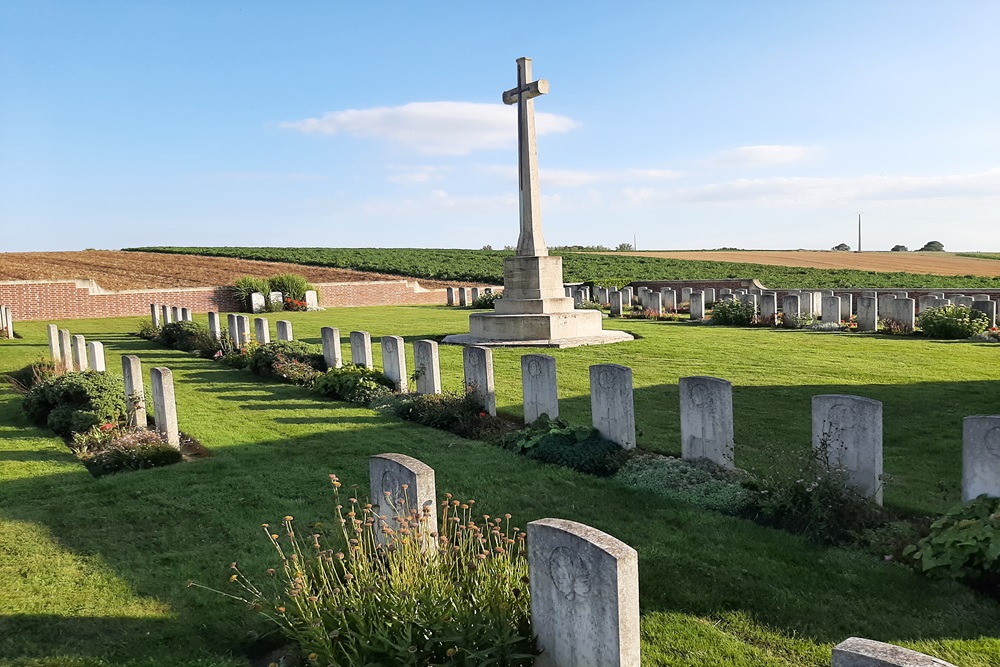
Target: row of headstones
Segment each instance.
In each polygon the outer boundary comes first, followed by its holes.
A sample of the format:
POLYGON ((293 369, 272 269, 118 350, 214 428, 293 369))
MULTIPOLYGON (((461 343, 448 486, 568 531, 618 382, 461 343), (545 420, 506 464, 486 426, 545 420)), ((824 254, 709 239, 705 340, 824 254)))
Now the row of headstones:
POLYGON ((106 369, 103 343, 94 341, 88 343, 83 335, 71 335, 70 331, 65 329, 59 330, 57 325, 51 324, 47 326, 48 343, 51 360, 62 366, 65 371, 81 371, 92 370, 103 373, 106 369))
POLYGON ((159 328, 167 324, 184 321, 192 321, 192 310, 189 308, 150 303, 151 320, 154 327, 159 328))
MULTIPOLYGON (((531 628, 540 654, 534 664, 550 667, 637 667, 641 664, 638 556, 636 550, 616 538, 593 527, 566 519, 546 518, 527 523, 527 554, 529 573, 531 628)), ((429 526, 436 526, 438 503, 434 470, 419 460, 402 454, 388 453, 369 457, 370 502, 375 506, 385 503, 394 506, 386 512, 379 507, 376 512, 388 516, 397 512, 405 516, 411 508, 426 514, 429 526)), ((833 648, 832 667, 921 667, 925 665, 954 666, 907 649, 866 639, 850 638, 833 648)), ((384 543, 381 527, 377 526, 377 538, 384 543)))
POLYGON ((6 331, 6 337, 12 339, 14 338, 14 320, 10 306, 0 305, 0 331, 6 331))
POLYGON ((489 287, 482 288, 482 290, 478 287, 461 287, 457 288, 451 287, 447 287, 446 292, 448 306, 459 306, 461 307, 470 306, 483 295, 489 295, 493 293, 493 288, 489 287))
MULTIPOLYGON (((272 306, 277 305, 279 311, 283 306, 283 292, 275 291, 270 293, 266 296, 258 292, 254 292, 250 294, 251 307, 252 313, 259 313, 267 310, 267 303, 270 302, 272 306)), ((307 310, 318 310, 319 306, 318 301, 318 296, 316 290, 307 290, 304 295, 307 310)))

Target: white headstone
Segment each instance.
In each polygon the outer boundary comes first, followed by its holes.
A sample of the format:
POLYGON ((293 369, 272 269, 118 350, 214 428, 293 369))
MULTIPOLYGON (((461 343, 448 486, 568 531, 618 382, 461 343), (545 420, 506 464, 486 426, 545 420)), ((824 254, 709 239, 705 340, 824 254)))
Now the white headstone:
POLYGON ((243 315, 237 315, 236 319, 237 331, 241 347, 245 345, 250 341, 250 323, 249 316, 243 315))
POLYGON ((983 494, 993 497, 1000 497, 1000 415, 966 416, 963 421, 963 455, 962 498, 963 502, 973 499, 983 494))
POLYGON ((381 517, 374 527, 376 538, 382 543, 386 542, 382 522, 395 532, 402 528, 396 519, 411 519, 415 512, 418 520, 426 519, 426 530, 421 532, 427 541, 422 547, 429 550, 437 548, 429 534, 437 531, 437 506, 434 469, 416 459, 402 454, 387 453, 369 457, 370 502, 377 507, 376 514, 381 517))
POLYGON ((877 298, 877 311, 882 314, 883 317, 890 317, 893 311, 896 298, 895 294, 889 293, 880 293, 877 298))
POLYGON ((69 330, 61 329, 59 332, 61 363, 65 371, 73 371, 74 369, 71 334, 69 330))
POLYGON ((716 293, 716 288, 703 288, 704 298, 706 305, 713 303, 717 300, 716 293))
POLYGON ((525 424, 531 424, 544 414, 551 420, 556 420, 559 415, 558 392, 556 369, 556 359, 552 356, 540 354, 530 354, 521 356, 521 366, 524 416, 525 424))
POLYGON ((171 315, 170 323, 176 323, 182 321, 181 317, 180 308, 176 306, 170 306, 170 317, 171 315))
POLYGON ((152 326, 156 328, 160 328, 161 324, 160 309, 158 304, 152 303, 150 304, 151 320, 152 326))
POLYGON ((957 667, 951 663, 908 649, 889 644, 867 639, 852 637, 842 642, 833 648, 832 655, 832 667, 957 667))
POLYGON ((319 309, 318 296, 316 290, 307 290, 305 293, 305 301, 307 310, 314 311, 319 309))
POLYGON ((88 361, 87 357, 85 336, 81 335, 74 335, 72 338, 72 366, 75 371, 84 371, 88 370, 88 361))
POLYGON ((414 353, 414 362, 416 374, 416 390, 418 394, 442 394, 442 385, 440 369, 438 345, 436 341, 430 340, 418 340, 413 343, 414 353))
POLYGON ((496 401, 492 353, 489 348, 476 346, 468 346, 463 348, 464 383, 467 391, 474 394, 479 398, 484 410, 492 416, 496 416, 496 401))
POLYGON ((146 428, 147 424, 147 417, 140 357, 133 355, 123 355, 121 358, 125 390, 126 410, 129 426, 133 427, 146 428))
POLYGON ((837 296, 822 296, 822 311, 821 318, 824 323, 839 323, 841 320, 841 298, 837 296))
POLYGON ((782 304, 782 314, 785 319, 791 318, 797 320, 800 316, 801 311, 800 296, 796 294, 787 294, 783 297, 782 304))
POLYGON ((609 297, 610 317, 621 317, 623 309, 623 295, 621 291, 611 291, 609 297))
POLYGON ((916 303, 914 299, 906 298, 897 298, 892 304, 892 314, 891 319, 902 324, 912 330, 915 326, 916 303))
POLYGON ((408 380, 406 364, 404 338, 397 336, 382 336, 381 341, 381 346, 383 370, 383 374, 392 381, 396 392, 406 392, 408 388, 408 380))
POLYGON ((690 302, 691 295, 694 290, 690 287, 683 287, 681 290, 681 302, 690 302))
POLYGON ((151 386, 153 398, 155 425, 158 432, 164 435, 171 446, 179 449, 180 443, 172 374, 169 369, 162 367, 154 367, 151 371, 151 386))
POLYGON ((637 552, 619 540, 594 528, 572 521, 548 518, 530 522, 527 529, 532 631, 537 636, 537 647, 542 653, 534 659, 535 667, 640 667, 640 630, 638 564, 637 552))
POLYGON ((621 291, 624 305, 628 306, 632 305, 634 298, 633 293, 633 289, 628 286, 621 288, 621 291))
POLYGON ((273 309, 277 310, 282 308, 284 303, 283 298, 284 300, 283 293, 278 291, 273 291, 269 293, 267 298, 271 305, 273 309))
POLYGON ((293 336, 292 323, 287 320, 280 320, 276 322, 277 335, 278 341, 290 341, 294 340, 293 336))
POLYGON ((667 312, 676 312, 677 306, 677 296, 675 290, 668 288, 664 288, 660 290, 662 306, 667 312))
POLYGON ((648 309, 652 312, 654 316, 659 316, 663 314, 662 297, 659 292, 649 292, 647 297, 648 303, 648 309))
POLYGON ((161 326, 171 323, 172 321, 170 316, 171 312, 167 305, 160 305, 161 319, 161 326))
POLYGON ((455 306, 455 287, 447 287, 446 291, 447 299, 447 306, 455 306))
POLYGON ((844 322, 850 322, 853 312, 853 294, 845 293, 839 295, 841 302, 840 320, 844 322))
POLYGON ((465 307, 470 305, 469 294, 468 288, 464 287, 459 287, 459 307, 465 307))
POLYGON ((471 302, 474 303, 480 298, 480 289, 477 287, 473 287, 470 291, 471 302))
POLYGON ((190 308, 183 307, 180 309, 181 321, 193 321, 192 312, 190 308))
POLYGON ((972 304, 972 309, 986 314, 989 320, 989 329, 997 326, 997 301, 975 299, 972 304))
POLYGON ((711 377, 682 377, 679 381, 682 457, 686 459, 706 458, 725 468, 734 468, 734 427, 731 382, 711 377))
POLYGON ((371 369, 374 368, 370 334, 366 331, 352 331, 349 335, 351 354, 351 360, 353 364, 371 369))
POLYGON ((342 368, 343 363, 340 336, 339 328, 329 327, 321 327, 321 337, 324 359, 328 369, 342 368))
POLYGON ((761 320, 771 326, 776 323, 777 309, 777 301, 776 294, 772 293, 761 294, 759 307, 761 320))
POLYGON ((861 297, 858 302, 857 331, 877 331, 879 319, 878 300, 876 297, 861 297))
POLYGON ((590 365, 590 389, 593 426, 607 439, 618 444, 624 449, 631 449, 636 446, 635 423, 632 371, 629 367, 613 364, 590 365))
POLYGON ((104 348, 103 343, 94 341, 87 344, 87 356, 90 370, 99 372, 106 372, 104 348))
POLYGON ((227 328, 230 339, 235 347, 240 347, 241 343, 239 335, 238 316, 231 313, 227 315, 227 328))
POLYGON ((47 325, 48 344, 50 357, 53 362, 59 362, 62 356, 60 348, 59 335, 58 327, 53 324, 47 325))
POLYGON ((216 341, 221 341, 222 336, 220 323, 219 312, 211 311, 207 313, 208 319, 208 327, 211 338, 216 341))
POLYGON ((702 320, 705 316, 705 304, 703 291, 694 291, 689 296, 689 300, 690 320, 702 320))
POLYGON ((882 504, 883 492, 883 437, 882 402, 857 396, 831 394, 813 396, 812 401, 812 433, 813 447, 819 451, 825 447, 828 462, 834 467, 845 470, 851 484, 863 494, 882 504))
POLYGON ((251 313, 259 313, 267 310, 265 296, 261 293, 257 292, 253 292, 250 296, 251 313))
POLYGON ((268 318, 256 317, 254 320, 254 332, 257 342, 262 345, 270 343, 270 332, 268 318))

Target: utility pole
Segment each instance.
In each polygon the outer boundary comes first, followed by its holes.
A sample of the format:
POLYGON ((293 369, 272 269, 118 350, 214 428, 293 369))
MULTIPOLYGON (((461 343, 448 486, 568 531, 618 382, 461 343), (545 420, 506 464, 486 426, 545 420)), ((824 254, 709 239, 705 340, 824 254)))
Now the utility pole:
POLYGON ((633 250, 636 251, 638 250, 637 245, 636 235, 634 233, 633 238, 633 250))
POLYGON ((860 253, 862 250, 862 212, 859 212, 858 217, 858 252, 860 253))

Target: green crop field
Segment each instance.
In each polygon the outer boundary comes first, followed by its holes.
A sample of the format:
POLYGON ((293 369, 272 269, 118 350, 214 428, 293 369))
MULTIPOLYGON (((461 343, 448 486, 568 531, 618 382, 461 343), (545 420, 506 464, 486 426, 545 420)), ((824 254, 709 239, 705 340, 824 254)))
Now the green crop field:
MULTIPOLYGON (((873 288, 886 287, 909 288, 939 288, 962 287, 1000 288, 1000 277, 926 275, 922 274, 877 272, 842 269, 819 269, 744 263, 673 259, 606 254, 564 253, 564 279, 569 282, 588 281, 609 281, 754 278, 769 288, 873 288)), ((502 260, 512 255, 512 251, 437 249, 334 248, 147 247, 126 249, 139 251, 218 256, 345 268, 440 280, 468 281, 501 284, 503 280, 502 260)))
POLYGON ((991 260, 1000 260, 1000 253, 974 252, 969 252, 967 253, 956 253, 957 256, 991 260))
MULTIPOLYGON (((417 457, 436 469, 438 491, 476 499, 483 513, 511 512, 519 523, 547 516, 586 522, 619 538, 639 550, 643 665, 753 667, 826 667, 834 644, 852 635, 903 644, 967 667, 1000 665, 1000 604, 957 584, 921 578, 907 568, 854 549, 820 547, 800 537, 627 488, 616 482, 526 460, 503 450, 359 408, 322 399, 302 388, 261 382, 252 375, 132 337, 141 317, 56 323, 106 345, 109 369, 118 369, 120 354, 138 354, 145 367, 168 366, 175 374, 180 427, 209 446, 215 456, 190 463, 93 479, 52 433, 28 425, 20 411, 20 398, 4 384, 0 392, 0 664, 20 667, 176 665, 195 667, 246 665, 269 626, 256 615, 213 593, 185 586, 188 580, 225 588, 232 560, 255 577, 274 564, 273 551, 259 525, 291 513, 302 523, 331 520, 328 472, 366 486, 368 455, 392 451, 417 457)), ((709 374, 734 382, 737 465, 760 470, 783 465, 789 453, 809 451, 811 395, 846 392, 884 401, 887 505, 902 513, 937 514, 957 500, 961 466, 961 418, 968 414, 1000 414, 999 346, 907 338, 629 321, 620 324, 642 338, 629 344, 547 351, 558 359, 562 415, 574 423, 589 423, 588 365, 611 362, 633 367, 639 447, 679 454, 678 377, 709 374)), ((467 330, 468 311, 438 307, 332 309, 309 313, 285 313, 301 339, 318 343, 320 326, 405 336, 407 342, 467 330)), ((22 339, 0 342, 0 373, 17 369, 46 354, 45 322, 19 323, 22 339)), ((520 415, 519 350, 495 351, 498 407, 506 415, 520 415)), ((461 388, 461 348, 441 346, 444 388, 461 388)))

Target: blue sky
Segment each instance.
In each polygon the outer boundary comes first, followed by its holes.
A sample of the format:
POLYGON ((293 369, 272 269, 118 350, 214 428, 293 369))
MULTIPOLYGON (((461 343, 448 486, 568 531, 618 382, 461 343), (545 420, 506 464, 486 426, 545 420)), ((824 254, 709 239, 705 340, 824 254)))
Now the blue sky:
POLYGON ((828 248, 843 241, 855 247, 857 214, 864 211, 866 250, 941 240, 949 250, 1000 250, 1000 1, 935 2, 491 2, 193 2, 5 0, 0 6, 0 251, 111 248, 153 244, 208 245, 471 247, 513 245, 517 237, 516 126, 512 108, 501 104, 501 93, 515 84, 515 58, 532 57, 535 77, 549 79, 551 93, 536 99, 544 230, 549 244, 616 244, 637 238, 639 248, 828 248))

